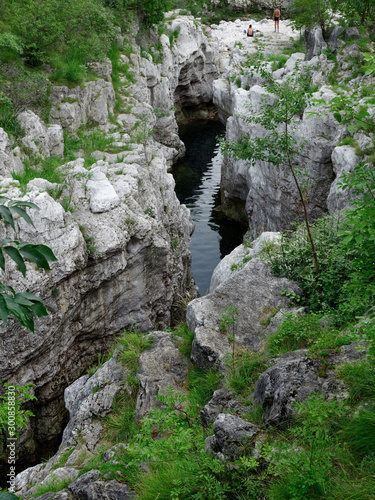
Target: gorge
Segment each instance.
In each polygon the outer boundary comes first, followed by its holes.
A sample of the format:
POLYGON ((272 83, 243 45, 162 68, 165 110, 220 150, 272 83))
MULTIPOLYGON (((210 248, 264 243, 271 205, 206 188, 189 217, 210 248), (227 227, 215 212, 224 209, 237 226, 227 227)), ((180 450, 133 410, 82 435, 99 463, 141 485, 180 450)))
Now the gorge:
MULTIPOLYGON (((338 187, 340 174, 353 172, 374 139, 362 129, 351 134, 346 123, 338 123, 327 105, 339 94, 328 78, 335 68, 338 81, 346 81, 349 91, 356 84, 373 88, 374 76, 360 75, 347 83, 351 71, 346 65, 349 56, 362 65, 363 57, 356 43, 343 44, 336 66, 322 50, 337 51, 339 37, 320 43, 318 28, 311 35, 314 47, 303 52, 292 52, 299 35, 282 19, 280 34, 273 32, 273 19, 221 21, 219 25, 204 26, 195 17, 175 11, 166 14, 163 34, 154 29, 148 35, 149 51, 139 45, 136 33, 117 33, 117 57, 93 65, 98 78, 75 87, 52 86, 49 126, 31 109, 20 114, 19 119, 25 132, 17 144, 0 128, 1 196, 35 202, 41 210, 32 214, 35 229, 19 218, 15 230, 2 224, 1 237, 49 244, 58 259, 47 273, 28 263, 26 277, 21 276, 14 261, 8 264, 2 280, 16 289, 29 290, 42 298, 50 315, 37 320, 34 335, 10 317, 6 326, 0 326, 0 370, 2 383, 25 385, 32 382, 37 400, 26 405, 36 415, 18 437, 18 460, 33 463, 47 454, 51 459, 23 471, 16 478, 16 494, 21 498, 35 498, 39 486, 61 481, 63 491, 42 494, 41 498, 133 498, 135 493, 114 475, 102 476, 97 462, 88 472, 83 467, 100 455, 102 463, 118 465, 118 454, 132 446, 121 440, 101 451, 108 442, 104 422, 124 395, 135 404, 137 426, 154 407, 162 407, 156 397, 172 386, 177 394, 184 394, 186 381, 193 366, 203 370, 218 370, 218 389, 200 414, 213 428, 205 449, 216 460, 236 460, 243 451, 243 435, 260 449, 265 430, 245 418, 251 407, 219 381, 228 371, 228 352, 260 352, 287 314, 298 316, 302 309, 294 297, 304 295, 300 284, 283 276, 275 277, 261 257, 268 245, 279 246, 282 232, 302 219, 295 186, 287 169, 277 169, 267 161, 253 163, 220 156, 211 160, 221 167, 220 196, 216 207, 208 206, 211 218, 215 207, 230 231, 229 244, 220 254, 215 232, 215 247, 211 252, 209 240, 197 241, 198 254, 203 254, 196 273, 207 273, 198 289, 191 261, 194 209, 185 195, 179 193, 179 177, 186 181, 186 171, 178 163, 186 150, 178 129, 191 120, 200 120, 198 136, 206 138, 216 113, 225 127, 226 140, 260 137, 265 131, 241 118, 242 114, 259 112, 265 95, 261 77, 245 64, 264 40, 264 58, 271 69, 270 55, 290 49, 283 66, 272 71, 276 81, 285 81, 296 69, 307 68, 311 72, 312 98, 319 102, 304 109, 295 131, 296 140, 305 145, 301 158, 313 189, 307 208, 312 221, 346 208, 353 194, 338 187), (119 360, 128 347, 118 344, 110 360, 101 357, 126 330, 150 333, 148 349, 139 352, 138 373, 119 360), (33 160, 51 157, 60 158, 56 179, 36 173, 28 180, 23 174, 33 160), (174 335, 170 329, 186 319, 188 328, 193 334, 190 360, 180 352, 181 334, 174 335), (247 22, 255 24, 264 36, 250 40, 242 34, 247 22), (225 314, 232 314, 225 329, 221 328, 225 314), (242 235, 248 229, 247 238, 241 246, 242 235), (129 378, 138 379, 136 390, 129 378), (95 373, 86 371, 98 363, 95 373), (349 135, 354 141, 342 144, 349 135)), ((260 370, 254 398, 263 410, 266 424, 296 413, 292 402, 304 402, 315 389, 331 400, 344 401, 350 391, 334 370, 337 364, 362 360, 365 355, 351 338, 339 352, 329 351, 328 357, 315 359, 306 346, 290 355, 283 353, 260 370), (288 373, 295 382, 288 385, 288 373)), ((0 456, 5 454, 7 436, 3 433, 0 456)), ((375 107, 368 107, 369 118, 375 118, 375 107)), ((222 134, 221 124, 213 136, 222 134)))

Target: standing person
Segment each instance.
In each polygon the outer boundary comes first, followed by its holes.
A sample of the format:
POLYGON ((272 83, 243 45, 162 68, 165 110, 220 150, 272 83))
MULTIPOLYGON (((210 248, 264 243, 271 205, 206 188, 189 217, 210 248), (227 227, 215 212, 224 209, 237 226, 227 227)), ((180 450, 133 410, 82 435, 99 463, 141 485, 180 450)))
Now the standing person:
POLYGON ((280 7, 276 7, 276 8, 273 14, 273 18, 275 23, 275 28, 274 32, 276 32, 276 28, 279 33, 279 21, 281 16, 280 7))

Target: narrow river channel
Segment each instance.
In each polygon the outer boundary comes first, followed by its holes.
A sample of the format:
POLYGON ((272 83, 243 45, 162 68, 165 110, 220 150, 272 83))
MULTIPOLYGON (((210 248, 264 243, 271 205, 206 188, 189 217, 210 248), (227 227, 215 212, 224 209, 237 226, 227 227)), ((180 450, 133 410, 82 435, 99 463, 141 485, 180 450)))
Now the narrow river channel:
POLYGON ((176 184, 176 194, 180 202, 184 204, 190 209, 195 228, 191 241, 192 265, 192 273, 201 295, 205 295, 208 291, 213 270, 222 258, 229 253, 242 242, 245 230, 242 225, 237 222, 227 220, 213 209, 220 204, 220 197, 219 193, 222 157, 220 153, 217 138, 225 134, 225 127, 218 120, 194 121, 180 129, 180 137, 186 147, 186 155, 173 166, 173 173, 176 184))

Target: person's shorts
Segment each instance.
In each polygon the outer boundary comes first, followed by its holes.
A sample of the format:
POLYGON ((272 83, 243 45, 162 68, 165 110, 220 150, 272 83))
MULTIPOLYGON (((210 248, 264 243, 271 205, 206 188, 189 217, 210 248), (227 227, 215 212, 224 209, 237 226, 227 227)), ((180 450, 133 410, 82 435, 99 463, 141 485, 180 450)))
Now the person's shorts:
POLYGON ((275 17, 274 19, 275 21, 279 21, 279 17, 275 17))

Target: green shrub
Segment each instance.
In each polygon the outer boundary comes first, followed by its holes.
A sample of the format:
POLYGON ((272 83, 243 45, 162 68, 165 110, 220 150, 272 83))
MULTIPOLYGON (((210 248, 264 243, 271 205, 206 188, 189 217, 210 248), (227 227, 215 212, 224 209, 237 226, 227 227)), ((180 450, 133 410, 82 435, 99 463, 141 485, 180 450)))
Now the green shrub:
POLYGON ((288 232, 283 235, 280 246, 275 248, 274 253, 263 256, 276 276, 284 276, 290 279, 298 281, 304 293, 305 304, 309 306, 312 311, 321 312, 328 312, 335 309, 339 309, 340 314, 336 314, 336 324, 344 324, 354 320, 355 316, 360 313, 361 308, 354 307, 354 310, 348 306, 348 292, 345 286, 349 281, 353 268, 353 264, 356 253, 354 248, 343 252, 341 231, 343 227, 344 217, 340 218, 331 216, 317 220, 311 226, 311 230, 315 244, 321 274, 316 278, 310 245, 304 224, 296 225, 296 232, 288 232))

